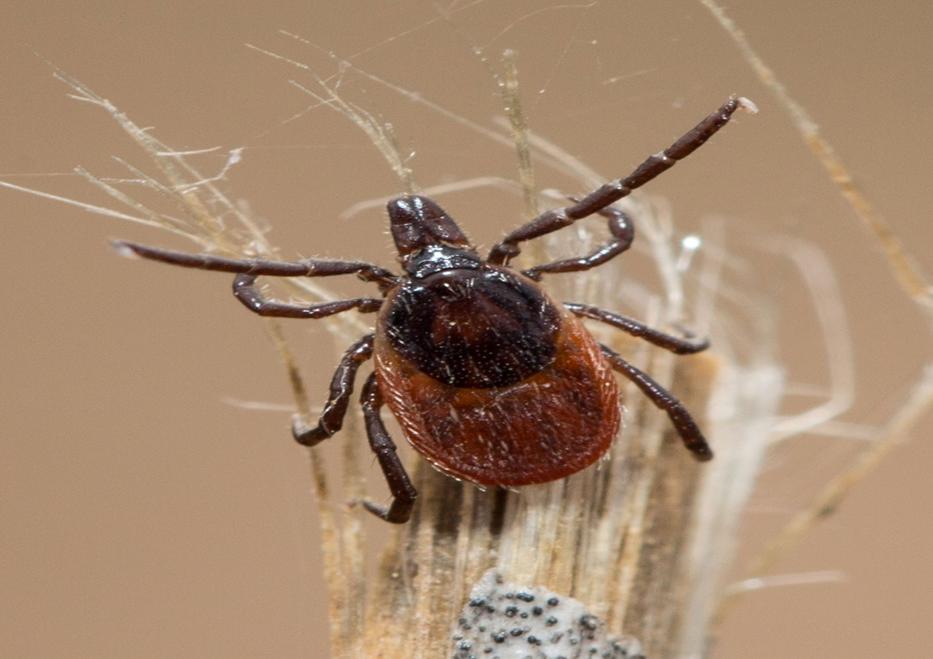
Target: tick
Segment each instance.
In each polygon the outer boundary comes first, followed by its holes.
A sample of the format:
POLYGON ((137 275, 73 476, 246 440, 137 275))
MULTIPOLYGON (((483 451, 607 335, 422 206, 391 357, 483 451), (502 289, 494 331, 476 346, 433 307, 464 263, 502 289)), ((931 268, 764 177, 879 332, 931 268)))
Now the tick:
POLYGON ((738 108, 755 111, 749 100, 734 96, 662 152, 650 156, 627 177, 611 181, 565 207, 547 211, 506 235, 483 259, 451 217, 437 203, 422 195, 404 195, 387 203, 391 232, 403 272, 400 276, 371 263, 312 259, 293 262, 228 258, 207 254, 190 254, 121 241, 114 243, 121 252, 178 266, 236 273, 232 293, 250 310, 262 316, 316 319, 352 310, 377 314, 375 329, 348 348, 333 375, 329 397, 316 426, 297 418, 292 425, 295 441, 310 447, 335 434, 342 426, 360 365, 373 358, 375 371, 364 380, 360 400, 369 441, 387 481, 393 500, 387 509, 365 501, 366 509, 388 522, 403 523, 409 520, 417 495, 379 413, 387 404, 411 445, 443 473, 484 486, 510 487, 554 481, 584 469, 606 453, 619 429, 621 412, 614 370, 632 381, 656 406, 666 412, 684 444, 698 460, 710 460, 713 454, 701 431, 681 402, 610 348, 596 342, 579 319, 598 320, 677 354, 692 354, 708 348, 708 342, 672 336, 615 313, 576 302, 557 303, 537 284, 545 274, 590 270, 629 249, 634 237, 634 225, 626 213, 610 206, 693 152, 728 122, 738 108), (590 254, 515 270, 508 266, 523 242, 546 235, 596 213, 606 219, 612 240, 590 254), (258 276, 316 277, 352 274, 376 285, 382 295, 296 306, 266 298, 256 285, 258 276))

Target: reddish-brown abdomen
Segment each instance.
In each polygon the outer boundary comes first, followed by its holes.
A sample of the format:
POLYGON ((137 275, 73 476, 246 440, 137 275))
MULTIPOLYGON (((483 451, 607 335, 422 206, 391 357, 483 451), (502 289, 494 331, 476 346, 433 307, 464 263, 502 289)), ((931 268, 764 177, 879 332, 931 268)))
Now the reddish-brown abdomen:
POLYGON ((421 371, 395 349, 385 333, 385 314, 380 319, 375 340, 375 366, 381 392, 414 448, 440 469, 456 477, 486 486, 516 486, 552 481, 580 471, 600 458, 609 448, 621 422, 616 381, 596 342, 575 317, 560 309, 558 329, 553 337, 553 360, 541 370, 517 382, 501 387, 457 387, 441 382, 421 371))

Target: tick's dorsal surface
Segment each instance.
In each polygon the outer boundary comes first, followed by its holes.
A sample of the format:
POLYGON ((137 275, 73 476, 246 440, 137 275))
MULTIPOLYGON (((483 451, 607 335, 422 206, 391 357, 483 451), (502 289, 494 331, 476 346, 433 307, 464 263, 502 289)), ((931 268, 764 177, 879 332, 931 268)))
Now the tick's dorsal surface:
POLYGON ((616 382, 598 347, 578 321, 553 303, 533 282, 508 269, 482 266, 475 269, 439 271, 421 280, 411 280, 390 295, 378 322, 375 343, 376 369, 385 398, 413 446, 443 471, 479 484, 512 486, 551 481, 573 473, 597 460, 611 443, 620 423, 616 382))
POLYGON ((560 315, 535 285, 513 272, 499 268, 480 267, 472 270, 456 269, 437 272, 423 279, 411 279, 393 295, 385 315, 385 335, 391 347, 420 370, 444 384, 464 388, 487 388, 513 385, 539 372, 554 361, 556 349, 555 340, 560 324, 560 315))

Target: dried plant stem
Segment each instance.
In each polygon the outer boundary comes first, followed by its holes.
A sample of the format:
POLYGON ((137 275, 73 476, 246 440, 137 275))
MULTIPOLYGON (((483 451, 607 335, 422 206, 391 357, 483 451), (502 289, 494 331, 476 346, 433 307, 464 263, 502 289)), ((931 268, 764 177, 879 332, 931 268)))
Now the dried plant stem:
MULTIPOLYGON (((275 250, 268 242, 264 231, 245 210, 224 195, 214 183, 219 177, 205 177, 187 161, 187 153, 175 151, 136 124, 113 104, 76 79, 57 69, 55 76, 71 87, 75 99, 95 105, 105 110, 149 157, 161 174, 161 181, 124 162, 131 171, 181 212, 178 218, 155 211, 128 194, 79 168, 78 173, 138 215, 130 215, 53 196, 56 200, 77 205, 91 212, 154 226, 193 240, 203 248, 221 254, 240 256, 251 253, 274 256, 275 250), (226 223, 220 220, 221 215, 233 220, 226 223)), ((335 494, 328 481, 326 468, 319 453, 309 449, 309 464, 313 494, 318 503, 325 581, 328 587, 332 643, 336 656, 359 656, 357 645, 364 603, 362 535, 358 518, 351 516, 338 520, 333 499, 335 494)), ((296 361, 286 341, 279 322, 267 318, 265 328, 286 369, 296 410, 306 416, 310 411, 307 395, 296 361)), ((362 493, 357 444, 348 442, 344 457, 344 495, 359 497, 362 493)), ((307 297, 327 300, 327 291, 308 280, 290 279, 284 284, 297 287, 307 297)), ((329 325, 337 334, 354 329, 360 322, 347 318, 329 325)), ((34 194, 43 193, 23 189, 34 194)))
MULTIPOLYGON (((890 225, 875 209, 873 205, 855 183, 848 170, 831 145, 821 134, 818 126, 803 106, 793 98, 774 72, 754 50, 743 32, 715 0, 700 0, 735 43, 742 56, 755 72, 761 82, 770 89, 789 116, 809 150, 823 167, 855 214, 869 230, 879 244, 895 279, 903 290, 925 315, 928 321, 933 321, 933 285, 890 225)), ((746 569, 747 578, 758 577, 773 567, 779 559, 792 550, 817 523, 832 513, 857 484, 873 471, 894 448, 899 445, 910 428, 933 404, 933 368, 929 364, 911 391, 910 397, 879 434, 855 459, 851 465, 827 483, 805 509, 793 517, 746 569)), ((713 621, 714 628, 732 607, 741 591, 734 591, 721 601, 713 621)))
MULTIPOLYGON (((544 587, 580 599, 613 628, 640 637, 650 656, 668 656, 677 636, 677 626, 685 592, 679 587, 679 576, 687 571, 683 549, 689 538, 699 468, 669 430, 666 419, 638 396, 632 397, 624 433, 613 449, 611 460, 562 481, 513 491, 483 491, 440 474, 423 461, 418 462, 416 480, 421 494, 412 523, 395 530, 376 577, 368 612, 362 656, 385 659, 450 657, 452 646, 449 635, 471 588, 489 568, 494 568, 510 582, 544 587)), ((703 410, 717 360, 703 355, 679 361, 675 371, 666 355, 655 363, 654 373, 666 371, 674 389, 687 397, 690 407, 703 410)))
MULTIPOLYGON (((318 508, 322 540, 324 567, 323 572, 329 595, 328 601, 334 650, 341 653, 336 656, 350 656, 341 645, 344 639, 354 638, 354 621, 351 615, 354 609, 342 596, 349 592, 346 581, 353 572, 340 565, 338 552, 327 548, 338 548, 338 527, 332 507, 328 504, 330 496, 326 473, 320 455, 311 448, 308 453, 312 490, 318 508)), ((304 383, 293 354, 285 339, 280 322, 273 319, 266 319, 265 324, 267 332, 285 367, 298 414, 309 415, 310 408, 304 383)))
POLYGON ((503 62, 505 66, 505 74, 503 79, 500 83, 503 101, 516 151, 520 183, 523 191, 523 197, 526 218, 530 219, 538 215, 538 199, 528 139, 528 128, 522 106, 519 89, 516 53, 511 50, 506 50, 503 55, 503 62))
POLYGON ((803 106, 792 97, 771 69, 751 46, 744 33, 725 13, 724 9, 714 0, 699 0, 708 9, 737 45, 742 55, 765 85, 770 89, 787 112, 807 146, 823 167, 857 216, 876 238, 898 283, 928 316, 933 316, 933 286, 887 221, 878 212, 854 182, 849 171, 830 144, 820 133, 818 126, 803 106))
MULTIPOLYGON (((908 399, 885 425, 876 438, 871 440, 868 446, 860 452, 849 466, 825 485, 805 509, 795 515, 746 568, 743 580, 762 576, 775 566, 777 562, 795 548, 820 520, 833 513, 857 485, 893 450, 903 442, 913 426, 933 405, 933 366, 928 366, 917 383, 912 387, 908 399)), ((714 629, 733 607, 742 591, 737 591, 724 598, 720 604, 713 623, 714 629)))

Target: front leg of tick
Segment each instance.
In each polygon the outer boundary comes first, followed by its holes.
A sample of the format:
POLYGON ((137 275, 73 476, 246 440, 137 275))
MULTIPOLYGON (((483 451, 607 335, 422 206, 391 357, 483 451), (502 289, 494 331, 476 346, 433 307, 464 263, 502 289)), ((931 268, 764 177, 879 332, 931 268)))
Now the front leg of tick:
POLYGON ((630 248, 635 236, 634 224, 628 214, 621 210, 613 207, 607 207, 597 212, 606 219, 611 238, 609 242, 601 246, 590 254, 581 257, 559 260, 543 264, 524 270, 523 274, 536 281, 540 281, 543 274, 585 271, 607 262, 630 248))
POLYGON ((492 248, 487 259, 491 264, 508 265, 509 261, 520 254, 520 244, 556 231, 606 208, 652 180, 688 156, 705 143, 728 122, 737 110, 742 109, 753 113, 758 111, 751 101, 743 97, 731 97, 727 101, 663 151, 650 156, 625 177, 610 181, 571 204, 562 208, 549 210, 509 233, 506 237, 492 248))

